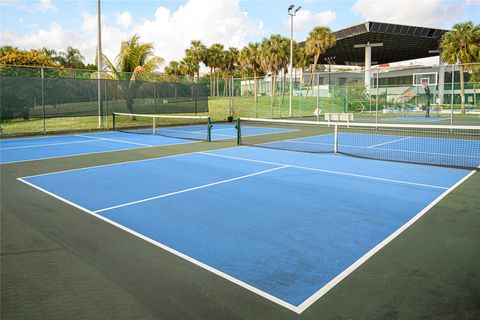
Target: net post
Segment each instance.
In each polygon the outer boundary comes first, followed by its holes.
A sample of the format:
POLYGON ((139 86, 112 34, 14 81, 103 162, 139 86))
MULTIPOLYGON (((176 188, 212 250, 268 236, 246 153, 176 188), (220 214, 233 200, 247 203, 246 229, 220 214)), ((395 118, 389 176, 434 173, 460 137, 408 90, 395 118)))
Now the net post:
POLYGON ((212 118, 208 117, 207 122, 207 142, 211 142, 211 134, 212 126, 211 119, 212 118))
POLYGON ((156 118, 154 115, 152 118, 152 130, 153 130, 152 134, 155 135, 156 133, 156 118))
POLYGON ((237 130, 237 145, 241 145, 241 121, 239 117, 237 120, 236 126, 235 126, 237 130))
POLYGON ((116 131, 115 116, 115 112, 112 112, 112 131, 116 131))
POLYGON ((335 123, 334 128, 334 152, 335 154, 338 153, 338 125, 339 124, 335 123))

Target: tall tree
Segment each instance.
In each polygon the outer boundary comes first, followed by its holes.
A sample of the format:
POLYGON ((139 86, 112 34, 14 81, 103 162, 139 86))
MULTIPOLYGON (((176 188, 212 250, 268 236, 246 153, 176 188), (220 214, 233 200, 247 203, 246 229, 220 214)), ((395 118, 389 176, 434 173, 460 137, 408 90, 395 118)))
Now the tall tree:
MULTIPOLYGON (((216 87, 216 96, 219 96, 219 81, 220 71, 222 66, 223 60, 223 56, 224 46, 221 44, 216 43, 211 46, 208 50, 208 62, 209 66, 213 72, 215 77, 216 87)), ((213 88, 215 88, 215 84, 214 83, 213 88)))
POLYGON ((191 43, 190 47, 186 50, 186 58, 188 58, 190 62, 196 65, 196 68, 197 82, 200 77, 199 73, 200 71, 200 63, 205 61, 206 59, 207 48, 206 47, 201 41, 197 40, 193 40, 191 43))
POLYGON ((181 74, 186 76, 193 82, 195 79, 195 74, 196 76, 198 70, 198 66, 197 61, 188 56, 179 62, 179 69, 181 74))
POLYGON ((253 74, 254 82, 254 86, 253 90, 254 98, 255 103, 258 103, 257 84, 257 74, 261 67, 260 50, 260 43, 250 43, 240 51, 239 56, 239 62, 243 69, 247 69, 251 68, 253 74))
POLYGON ((228 87, 230 82, 227 78, 231 77, 236 69, 238 64, 238 61, 239 51, 237 48, 233 47, 229 47, 228 50, 223 51, 222 64, 222 71, 224 79, 224 96, 225 96, 229 95, 230 91, 228 87))
MULTIPOLYGON (((282 64, 283 75, 281 83, 281 95, 280 112, 280 116, 281 114, 281 106, 283 105, 284 101, 285 93, 286 79, 286 75, 288 72, 289 66, 290 44, 290 39, 284 37, 281 44, 282 48, 283 56, 283 66, 282 64)), ((294 50, 296 50, 297 44, 296 42, 293 42, 294 50)))
POLYGON ((135 95, 138 88, 136 80, 151 73, 156 69, 164 62, 163 58, 154 55, 154 48, 153 43, 141 43, 138 34, 129 39, 121 42, 120 50, 116 58, 116 64, 114 64, 105 55, 104 58, 108 68, 107 69, 112 72, 114 77, 118 80, 125 80, 118 82, 120 92, 126 101, 127 109, 133 114, 133 104, 135 95))
POLYGON ((177 61, 170 61, 168 65, 164 68, 164 72, 168 75, 182 75, 182 72, 180 67, 180 63, 177 61))
POLYGON ((303 83, 303 71, 310 66, 311 56, 307 54, 305 47, 299 47, 298 45, 294 52, 294 62, 293 66, 295 69, 300 69, 301 72, 300 77, 300 83, 303 83))
POLYGON ((465 97, 464 78, 465 66, 461 64, 476 62, 480 62, 480 25, 475 25, 470 21, 462 23, 458 23, 454 25, 452 30, 445 33, 440 40, 441 56, 443 60, 451 64, 460 63, 459 67, 461 90, 461 112, 465 114, 465 97))
POLYGON ((81 54, 79 49, 68 47, 65 52, 61 51, 58 53, 58 57, 57 59, 60 63, 62 66, 70 68, 76 68, 80 69, 85 67, 84 62, 85 58, 81 54))
POLYGON ((260 55, 261 64, 263 69, 267 71, 271 74, 271 115, 273 118, 273 107, 275 103, 275 96, 277 76, 279 71, 283 68, 286 59, 285 55, 284 40, 285 38, 278 34, 274 34, 267 38, 263 39, 261 44, 260 55))
POLYGON ((328 27, 316 26, 310 33, 306 40, 306 53, 313 56, 314 62, 310 79, 310 85, 313 85, 313 74, 316 70, 319 58, 323 54, 330 48, 334 46, 336 42, 336 38, 333 32, 328 27))
POLYGON ((213 83, 212 79, 213 75, 213 68, 214 70, 212 63, 212 48, 210 47, 206 49, 204 57, 203 62, 207 68, 208 67, 210 69, 209 74, 210 94, 210 96, 213 96, 213 83))

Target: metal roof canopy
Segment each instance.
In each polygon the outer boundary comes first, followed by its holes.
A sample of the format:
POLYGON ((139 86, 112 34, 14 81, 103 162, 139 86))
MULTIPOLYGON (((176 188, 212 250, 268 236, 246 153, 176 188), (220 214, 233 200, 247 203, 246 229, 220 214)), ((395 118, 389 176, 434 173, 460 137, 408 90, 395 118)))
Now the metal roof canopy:
MULTIPOLYGON (((437 50, 439 42, 442 36, 447 30, 424 27, 402 25, 367 21, 364 23, 356 25, 334 32, 337 40, 336 45, 328 50, 324 55, 320 56, 319 63, 323 63, 325 57, 335 57, 334 62, 340 65, 358 65, 363 66, 365 62, 365 52, 364 48, 354 48, 354 45, 369 43, 383 43, 383 46, 372 48, 372 53, 371 60, 377 64, 381 64, 435 56, 439 53, 429 52, 431 50, 437 50)), ((300 43, 300 47, 305 45, 305 41, 300 43)))

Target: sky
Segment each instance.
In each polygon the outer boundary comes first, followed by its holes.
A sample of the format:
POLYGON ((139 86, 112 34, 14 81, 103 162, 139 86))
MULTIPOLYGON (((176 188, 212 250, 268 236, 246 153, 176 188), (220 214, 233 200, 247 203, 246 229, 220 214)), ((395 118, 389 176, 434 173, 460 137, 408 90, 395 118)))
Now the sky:
MULTIPOLYGON (((287 9, 291 3, 302 7, 294 19, 294 38, 298 41, 306 40, 309 31, 318 25, 329 26, 333 31, 367 21, 372 21, 434 27, 449 29, 455 23, 469 20, 480 24, 480 0, 339 0, 335 1, 317 0, 294 1, 254 0, 185 0, 181 1, 125 0, 101 0, 102 42, 103 51, 110 60, 114 59, 119 50, 121 41, 129 38, 134 34, 140 35, 141 41, 154 43, 156 54, 165 59, 166 63, 183 58, 185 50, 192 40, 200 40, 208 46, 218 42, 227 47, 242 47, 250 42, 260 41, 265 37, 275 33, 290 37, 290 27, 287 9)), ((30 49, 46 47, 60 51, 69 46, 80 49, 87 63, 93 63, 97 42, 97 0, 0 0, 0 45, 10 45, 24 49, 30 49)))

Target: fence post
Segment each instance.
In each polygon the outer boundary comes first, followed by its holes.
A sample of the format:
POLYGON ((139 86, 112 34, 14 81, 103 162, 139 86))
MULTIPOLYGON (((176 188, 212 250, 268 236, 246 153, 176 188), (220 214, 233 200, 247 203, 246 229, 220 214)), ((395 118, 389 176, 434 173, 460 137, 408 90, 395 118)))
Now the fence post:
POLYGON ((198 104, 197 106, 198 100, 198 83, 199 79, 197 78, 194 84, 194 89, 195 95, 194 97, 195 101, 194 99, 195 111, 195 115, 199 114, 198 113, 198 104))
POLYGON ((42 104, 43 122, 43 133, 45 136, 46 132, 46 114, 44 96, 44 69, 45 68, 41 67, 41 96, 42 104))
POLYGON ((455 64, 453 64, 452 67, 452 74, 451 81, 452 79, 451 88, 451 116, 450 123, 452 127, 454 122, 454 120, 453 122, 454 112, 454 105, 453 107, 454 101, 454 78, 455 68, 455 64))
POLYGON ((105 126, 108 131, 109 128, 109 111, 108 98, 107 85, 107 81, 108 80, 104 79, 104 84, 105 102, 106 107, 105 120, 105 126))
POLYGON ((234 78, 232 74, 231 81, 231 115, 233 118, 235 113, 234 100, 234 78))
POLYGON ((154 114, 157 114, 157 94, 156 89, 157 83, 155 80, 153 84, 154 84, 154 114))
POLYGON ((319 113, 320 102, 319 93, 320 89, 319 87, 319 83, 320 73, 317 73, 316 86, 317 88, 317 96, 316 105, 317 113, 319 113))

